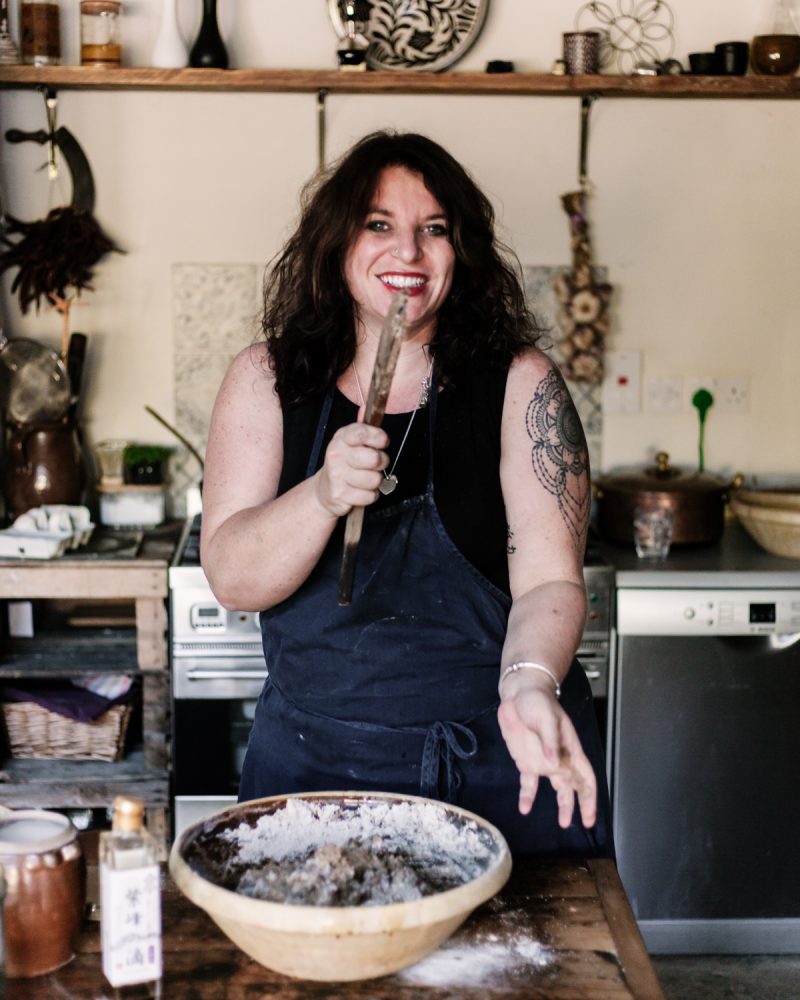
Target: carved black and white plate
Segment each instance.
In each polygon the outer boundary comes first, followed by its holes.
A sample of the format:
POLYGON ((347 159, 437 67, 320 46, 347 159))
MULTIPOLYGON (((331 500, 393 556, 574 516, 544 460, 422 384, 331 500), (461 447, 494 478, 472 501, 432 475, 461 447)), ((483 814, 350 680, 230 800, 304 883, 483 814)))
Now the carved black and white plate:
MULTIPOLYGON (((365 34, 370 43, 367 55, 367 64, 372 70, 405 71, 409 70, 436 71, 448 68, 464 55, 478 37, 485 21, 489 0, 370 0, 368 22, 365 34)), ((342 0, 328 0, 330 16, 335 30, 341 39, 346 36, 342 0)))

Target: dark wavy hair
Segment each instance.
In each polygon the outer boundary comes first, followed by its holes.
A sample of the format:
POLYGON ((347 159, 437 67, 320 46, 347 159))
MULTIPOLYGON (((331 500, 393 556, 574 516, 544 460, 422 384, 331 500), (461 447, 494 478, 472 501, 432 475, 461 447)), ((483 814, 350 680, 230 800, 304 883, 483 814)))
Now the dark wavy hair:
POLYGON ((445 210, 455 255, 452 289, 439 311, 431 349, 440 379, 454 381, 459 370, 471 365, 507 366, 524 347, 534 345, 542 332, 526 303, 515 255, 495 237, 493 207, 463 167, 441 146, 421 134, 379 131, 362 138, 336 164, 313 179, 302 192, 300 222, 280 254, 269 267, 265 283, 262 325, 282 405, 293 405, 325 392, 355 358, 356 346, 354 306, 344 276, 345 257, 364 225, 382 170, 398 165, 420 175, 429 191, 445 210))

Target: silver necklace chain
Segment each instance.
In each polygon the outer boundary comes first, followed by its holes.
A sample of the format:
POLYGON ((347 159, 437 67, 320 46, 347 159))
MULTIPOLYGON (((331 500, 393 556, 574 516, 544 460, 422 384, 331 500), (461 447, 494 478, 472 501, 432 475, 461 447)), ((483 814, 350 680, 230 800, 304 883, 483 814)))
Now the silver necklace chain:
MULTIPOLYGON (((431 389, 433 360, 431 360, 427 371, 420 384, 420 394, 415 407, 412 412, 399 448, 390 471, 383 469, 384 479, 378 490, 384 495, 388 495, 394 492, 398 484, 398 479, 395 473, 398 461, 410 432, 414 419, 419 408, 427 405, 431 389)), ((366 404, 355 365, 354 360, 351 364, 361 405, 363 408, 366 404)))

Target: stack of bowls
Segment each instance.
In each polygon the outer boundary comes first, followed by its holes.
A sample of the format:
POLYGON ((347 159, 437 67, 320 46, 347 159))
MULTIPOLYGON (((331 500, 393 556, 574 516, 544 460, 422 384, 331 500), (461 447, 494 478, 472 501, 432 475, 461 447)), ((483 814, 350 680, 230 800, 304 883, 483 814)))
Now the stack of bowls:
POLYGON ((774 489, 739 489, 730 500, 731 509, 743 526, 759 545, 768 552, 782 557, 800 559, 800 488, 778 488, 774 489))

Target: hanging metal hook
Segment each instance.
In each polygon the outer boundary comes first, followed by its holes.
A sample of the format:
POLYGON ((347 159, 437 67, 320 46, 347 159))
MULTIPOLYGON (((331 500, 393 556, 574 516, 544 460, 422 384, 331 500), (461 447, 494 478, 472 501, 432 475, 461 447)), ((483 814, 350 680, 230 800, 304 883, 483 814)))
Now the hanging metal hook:
POLYGON ((590 116, 593 103, 596 99, 596 95, 587 95, 581 98, 581 114, 579 160, 579 184, 583 190, 588 186, 588 152, 590 129, 590 116))
POLYGON ((318 165, 321 170, 325 166, 326 158, 326 99, 329 92, 326 88, 320 88, 317 95, 318 153, 318 165))
POLYGON ((55 180, 58 176, 58 165, 56 157, 56 145, 54 137, 56 132, 57 112, 57 95, 55 90, 45 87, 39 87, 44 99, 47 123, 48 139, 48 179, 55 180))

